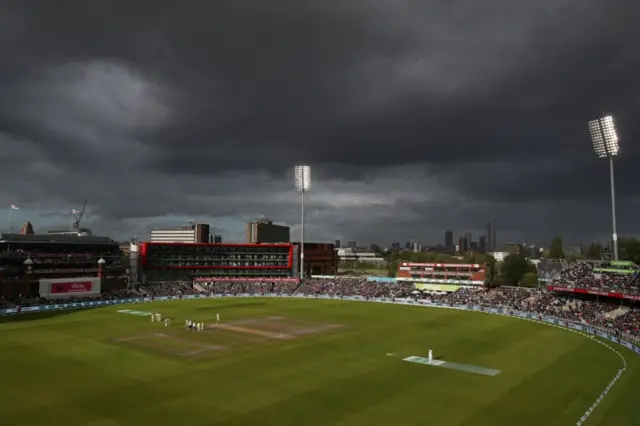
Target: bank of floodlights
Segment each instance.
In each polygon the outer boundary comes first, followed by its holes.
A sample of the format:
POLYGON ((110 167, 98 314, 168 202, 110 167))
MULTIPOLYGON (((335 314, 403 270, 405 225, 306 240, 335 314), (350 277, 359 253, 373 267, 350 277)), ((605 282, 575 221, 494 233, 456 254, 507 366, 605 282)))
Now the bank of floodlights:
POLYGON ((295 187, 301 194, 301 216, 300 239, 300 268, 299 275, 301 279, 304 278, 304 194, 311 189, 311 167, 307 165, 299 165, 294 168, 295 176, 295 187))
POLYGON ((605 116, 605 117, 590 121, 588 123, 594 150, 596 154, 599 158, 607 158, 617 156, 619 152, 619 141, 614 121, 612 116, 605 116))
POLYGON ((613 117, 609 115, 589 121, 588 124, 594 150, 598 158, 605 158, 609 159, 610 173, 611 200, 613 232, 612 235, 612 241, 614 256, 614 260, 619 260, 617 231, 616 216, 615 187, 613 158, 619 155, 619 140, 613 117))

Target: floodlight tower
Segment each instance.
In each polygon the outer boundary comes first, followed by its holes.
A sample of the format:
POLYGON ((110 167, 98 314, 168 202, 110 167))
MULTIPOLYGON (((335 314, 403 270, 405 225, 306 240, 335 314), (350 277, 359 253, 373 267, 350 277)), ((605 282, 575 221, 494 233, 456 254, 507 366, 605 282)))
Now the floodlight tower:
POLYGON ((301 209, 300 254, 300 270, 299 274, 301 279, 304 278, 304 197, 305 193, 311 188, 311 168, 307 165, 299 165, 295 167, 295 184, 296 188, 301 194, 301 209))
POLYGON ((614 175, 614 164, 613 160, 619 153, 619 142, 613 118, 609 115, 588 122, 590 132, 594 150, 598 158, 605 158, 609 159, 611 195, 612 223, 613 227, 612 236, 614 260, 619 260, 618 243, 616 217, 615 186, 614 175))

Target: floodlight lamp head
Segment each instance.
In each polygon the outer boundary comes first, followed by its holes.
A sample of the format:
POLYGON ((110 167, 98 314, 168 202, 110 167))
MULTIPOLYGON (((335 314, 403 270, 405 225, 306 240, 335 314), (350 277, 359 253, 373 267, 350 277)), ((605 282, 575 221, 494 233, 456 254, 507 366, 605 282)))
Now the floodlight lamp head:
POLYGON ((310 190, 311 184, 311 170, 310 166, 306 165, 295 166, 295 185, 297 190, 301 192, 305 192, 310 190))
POLYGON ((595 153, 600 158, 605 158, 617 156, 619 152, 619 146, 617 134, 612 116, 605 116, 605 117, 589 121, 589 129, 595 153))
POLYGON ((608 152, 610 156, 617 156, 619 152, 619 141, 613 117, 611 116, 607 116, 601 119, 603 134, 604 132, 605 143, 608 152))

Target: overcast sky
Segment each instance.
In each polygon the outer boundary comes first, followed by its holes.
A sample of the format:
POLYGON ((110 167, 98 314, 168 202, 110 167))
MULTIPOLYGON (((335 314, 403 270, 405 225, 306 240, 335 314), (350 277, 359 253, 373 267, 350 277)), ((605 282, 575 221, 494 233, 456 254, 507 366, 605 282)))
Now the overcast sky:
POLYGON ((209 222, 230 242, 244 239, 244 222, 264 215, 299 232, 299 196, 293 188, 293 165, 304 162, 313 166, 313 183, 306 202, 308 240, 371 243, 414 240, 429 244, 444 243, 444 229, 479 234, 490 220, 497 226, 499 243, 518 238, 547 245, 553 234, 563 235, 569 244, 607 238, 611 228, 607 161, 594 159, 586 121, 607 112, 615 115, 620 133, 621 157, 616 160, 619 234, 639 234, 640 117, 640 3, 636 0, 419 0, 220 0, 212 1, 0 0, 0 195, 6 207, 4 231, 10 203, 21 207, 12 217, 14 229, 29 219, 37 232, 69 224, 70 210, 89 200, 84 222, 98 234, 126 238, 138 232, 142 238, 150 227, 178 225, 190 219, 209 222))

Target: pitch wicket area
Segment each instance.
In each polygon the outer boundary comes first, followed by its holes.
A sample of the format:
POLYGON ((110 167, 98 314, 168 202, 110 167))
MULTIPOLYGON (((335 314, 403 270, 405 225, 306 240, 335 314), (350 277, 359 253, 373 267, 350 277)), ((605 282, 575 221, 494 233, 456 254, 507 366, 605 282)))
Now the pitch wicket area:
POLYGON ((189 331, 177 326, 163 332, 159 332, 115 338, 113 342, 135 348, 149 350, 167 355, 191 358, 209 357, 228 351, 234 347, 263 343, 275 340, 291 340, 307 335, 325 333, 343 328, 340 324, 317 323, 282 317, 267 317, 265 318, 253 318, 218 324, 206 324, 204 332, 189 331))
POLYGON ((298 336, 325 333, 343 328, 343 325, 339 324, 320 323, 284 317, 264 317, 266 318, 246 319, 223 324, 210 325, 211 328, 221 328, 229 330, 272 338, 280 338, 291 339, 298 336))

